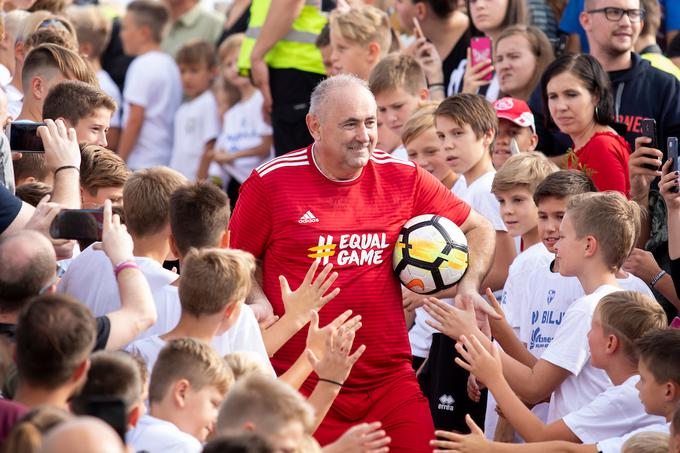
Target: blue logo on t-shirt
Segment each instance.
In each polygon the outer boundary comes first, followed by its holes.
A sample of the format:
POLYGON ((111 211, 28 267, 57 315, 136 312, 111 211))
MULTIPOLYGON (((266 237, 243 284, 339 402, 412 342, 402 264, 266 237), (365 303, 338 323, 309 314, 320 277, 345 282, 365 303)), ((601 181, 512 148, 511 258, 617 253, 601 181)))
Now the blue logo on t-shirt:
POLYGON ((549 345, 552 340, 552 337, 543 336, 541 333, 541 328, 537 327, 532 331, 529 349, 545 348, 549 345))
POLYGON ((556 294, 556 291, 552 289, 548 291, 547 298, 547 302, 548 306, 554 299, 556 294))

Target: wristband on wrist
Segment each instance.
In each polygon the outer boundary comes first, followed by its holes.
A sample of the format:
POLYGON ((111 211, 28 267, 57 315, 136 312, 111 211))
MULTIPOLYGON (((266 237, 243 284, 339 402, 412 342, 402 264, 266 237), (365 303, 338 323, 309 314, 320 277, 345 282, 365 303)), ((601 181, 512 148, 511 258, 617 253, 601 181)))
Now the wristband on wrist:
POLYGON ((655 286, 667 273, 665 270, 661 270, 658 274, 654 276, 650 283, 650 287, 654 288, 655 286))
POLYGON ((443 90, 444 86, 444 84, 443 82, 439 82, 437 83, 428 83, 427 85, 428 89, 430 89, 436 87, 441 87, 443 90))
POLYGON ((79 167, 72 165, 67 165, 59 167, 54 171, 54 175, 63 170, 70 169, 74 169, 79 172, 81 172, 80 171, 79 167))
POLYGON ((338 386, 342 388, 343 384, 339 382, 334 380, 326 379, 319 377, 318 380, 319 381, 330 383, 338 386))
POLYGON ((114 270, 114 274, 116 278, 119 276, 120 272, 121 272, 125 269, 139 269, 139 267, 137 263, 133 260, 125 260, 115 266, 114 270))

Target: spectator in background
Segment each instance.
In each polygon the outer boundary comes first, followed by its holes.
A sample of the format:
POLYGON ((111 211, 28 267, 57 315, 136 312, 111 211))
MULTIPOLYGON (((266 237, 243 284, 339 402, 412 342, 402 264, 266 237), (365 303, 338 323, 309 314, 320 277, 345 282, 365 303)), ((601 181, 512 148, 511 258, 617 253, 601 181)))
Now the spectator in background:
POLYGON ((4 35, 0 43, 0 83, 6 92, 8 99, 8 113, 11 117, 16 118, 21 110, 21 100, 23 96, 21 91, 11 84, 15 75, 20 76, 20 70, 16 72, 15 49, 15 43, 22 20, 30 14, 23 10, 13 10, 6 13, 4 17, 4 35))
POLYGON ((125 104, 122 123, 124 127, 118 147, 118 152, 132 170, 136 170, 169 163, 172 149, 174 115, 181 102, 182 96, 181 80, 179 70, 173 59, 159 50, 163 31, 168 19, 168 12, 162 4, 153 0, 136 0, 127 5, 127 12, 123 20, 121 36, 125 53, 136 57, 127 71, 125 88, 123 93, 125 104))
POLYGON ((79 52, 92 66, 96 73, 100 88, 115 101, 116 108, 111 116, 110 127, 106 135, 109 149, 116 150, 120 135, 121 121, 122 96, 120 90, 108 73, 102 69, 101 57, 111 39, 111 21, 103 13, 100 7, 93 5, 86 6, 72 6, 66 11, 76 30, 79 46, 79 52))
POLYGON ((72 418, 71 414, 65 410, 49 406, 41 406, 27 412, 13 427, 3 445, 5 452, 37 453, 41 451, 43 438, 48 432, 62 423, 72 418))
POLYGON ((123 160, 112 151, 96 145, 81 145, 80 188, 83 208, 96 209, 102 207, 107 199, 114 205, 123 205, 123 187, 130 174, 123 160))
POLYGON ((110 425, 100 419, 92 417, 78 417, 63 423, 45 436, 41 453, 60 453, 64 452, 79 453, 124 453, 128 451, 118 435, 110 425))
POLYGON ((161 43, 161 50, 174 57, 183 45, 194 39, 206 41, 214 46, 223 32, 225 19, 223 15, 215 11, 207 11, 198 0, 164 0, 169 12, 170 26, 161 43))
POLYGON ((641 32, 635 44, 635 50, 642 58, 648 60, 656 68, 669 73, 680 79, 680 69, 670 59, 663 55, 661 48, 657 45, 657 37, 661 24, 661 9, 658 0, 641 0, 641 7, 645 12, 645 16, 641 32))

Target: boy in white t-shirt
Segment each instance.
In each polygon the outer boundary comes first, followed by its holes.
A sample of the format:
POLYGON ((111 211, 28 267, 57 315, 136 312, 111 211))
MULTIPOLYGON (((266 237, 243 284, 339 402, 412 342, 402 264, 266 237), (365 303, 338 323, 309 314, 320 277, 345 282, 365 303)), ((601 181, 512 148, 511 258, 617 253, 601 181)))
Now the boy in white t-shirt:
POLYGON ((112 23, 104 14, 100 6, 92 5, 73 5, 67 9, 67 15, 75 27, 79 48, 79 52, 92 66, 96 73, 100 88, 115 101, 116 107, 110 119, 110 127, 106 134, 109 149, 116 150, 120 136, 121 128, 121 108, 123 104, 120 89, 101 65, 101 56, 110 40, 112 23))
POLYGON ((159 50, 164 27, 168 20, 168 12, 163 3, 150 0, 135 0, 127 5, 126 15, 122 19, 120 36, 124 51, 128 55, 136 57, 128 68, 123 96, 125 103, 122 122, 123 128, 118 147, 118 152, 132 170, 141 169, 161 165, 168 165, 173 144, 173 126, 174 116, 181 103, 182 97, 182 88, 179 70, 173 59, 159 50))
POLYGON ((482 96, 470 94, 456 94, 442 101, 435 112, 435 126, 439 137, 443 144, 446 160, 452 170, 456 173, 464 176, 467 187, 459 196, 492 223, 496 231, 495 257, 492 267, 480 287, 484 288, 488 287, 495 291, 501 290, 505 283, 510 265, 517 254, 513 238, 509 235, 500 215, 500 204, 490 190, 495 173, 491 160, 490 150, 498 130, 498 123, 494 109, 482 96))
MULTIPOLYGON (((369 79, 369 86, 376 99, 378 110, 378 121, 384 124, 395 134, 400 137, 405 123, 418 107, 420 103, 429 99, 426 77, 421 66, 413 57, 401 54, 392 54, 382 59, 372 70, 369 79)), ((394 149, 383 149, 387 152, 400 159, 409 160, 404 142, 394 149)))
MULTIPOLYGON (((540 359, 531 367, 514 359, 506 353, 502 353, 504 375, 517 395, 528 403, 535 404, 551 396, 547 422, 552 422, 584 406, 610 386, 611 382, 605 373, 591 366, 587 338, 593 313, 600 299, 610 293, 618 290, 615 273, 633 247, 639 226, 639 208, 619 194, 610 192, 577 195, 571 198, 560 226, 560 235, 555 247, 561 275, 576 276, 582 284, 586 295, 576 301, 568 308, 552 341, 540 359)), ((490 351, 492 343, 478 330, 472 306, 466 310, 456 309, 432 298, 425 305, 436 320, 433 326, 452 338, 458 339, 462 335, 476 334, 490 351)))
POLYGON ((663 422, 663 418, 647 414, 638 396, 636 385, 641 377, 637 374, 638 356, 633 342, 649 332, 665 328, 667 324, 665 312, 655 300, 636 292, 619 291, 604 296, 599 303, 593 317, 588 339, 592 365, 605 371, 614 384, 583 407, 550 424, 546 424, 530 411, 511 389, 504 378, 499 354, 495 351, 492 355, 484 349, 476 338, 462 340, 465 349, 459 349, 465 361, 462 366, 472 373, 490 389, 508 421, 528 443, 552 440, 565 440, 573 442, 593 443, 606 439, 623 435, 635 429, 663 422))
POLYGON ((190 180, 206 179, 208 174, 208 168, 216 139, 220 131, 217 102, 210 88, 213 80, 217 73, 215 51, 214 46, 204 41, 193 41, 180 48, 176 56, 176 61, 179 67, 186 100, 176 112, 174 122, 174 137, 172 155, 169 166, 182 173, 190 180))
POLYGON ((438 436, 447 440, 441 441, 432 441, 432 446, 440 446, 444 444, 447 449, 472 453, 490 452, 499 453, 543 453, 548 452, 571 453, 620 453, 627 440, 642 432, 673 432, 669 444, 669 450, 674 453, 678 451, 678 438, 677 433, 680 426, 680 411, 677 406, 680 401, 680 330, 671 328, 652 331, 636 341, 635 345, 639 358, 637 368, 640 378, 636 385, 640 400, 647 414, 662 417, 662 422, 635 429, 622 436, 610 438, 592 444, 579 444, 563 441, 538 442, 519 445, 487 441, 483 436, 483 432, 468 418, 468 425, 473 433, 468 436, 442 431, 434 432, 438 436))
POLYGON ((244 38, 244 34, 234 34, 225 40, 220 46, 219 53, 224 59, 220 62, 225 80, 238 91, 239 99, 225 113, 223 118, 222 131, 218 138, 213 159, 229 175, 229 181, 226 188, 233 209, 237 200, 240 185, 249 177, 254 168, 260 165, 272 157, 272 129, 264 120, 262 110, 264 99, 260 91, 255 88, 250 79, 239 74, 237 62, 244 38))
POLYGON ((220 356, 208 345, 194 338, 178 338, 168 342, 158 355, 158 359, 151 375, 149 390, 149 413, 141 417, 134 429, 127 434, 127 443, 136 451, 146 451, 150 453, 165 452, 199 453, 202 449, 202 444, 214 430, 219 407, 225 395, 233 383, 233 375, 220 356))

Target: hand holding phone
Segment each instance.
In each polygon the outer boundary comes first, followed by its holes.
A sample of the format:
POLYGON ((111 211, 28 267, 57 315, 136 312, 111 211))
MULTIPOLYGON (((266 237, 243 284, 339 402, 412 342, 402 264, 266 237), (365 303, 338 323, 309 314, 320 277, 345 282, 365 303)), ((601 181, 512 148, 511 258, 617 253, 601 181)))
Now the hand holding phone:
MULTIPOLYGON (((470 46, 471 50, 471 66, 475 67, 482 62, 492 60, 492 47, 490 38, 486 37, 472 37, 470 46)), ((490 81, 493 77, 493 73, 491 70, 481 79, 485 81, 490 81)))
MULTIPOLYGON (((656 128, 656 120, 649 118, 645 118, 640 121, 642 135, 653 140, 645 146, 651 148, 658 149, 657 137, 656 128)), ((656 171, 660 169, 661 164, 660 160, 659 163, 656 167, 650 164, 643 164, 642 166, 647 169, 656 171)), ((645 153, 645 157, 655 159, 656 157, 645 153)))
MULTIPOLYGON (((671 165, 670 172, 673 173, 680 171, 680 165, 678 157, 678 138, 674 137, 668 137, 667 141, 667 145, 668 157, 672 160, 671 165)), ((669 190, 674 193, 679 193, 678 185, 676 185, 669 190)))
POLYGON ((6 134, 9 139, 11 151, 23 153, 44 153, 45 151, 42 140, 37 131, 40 126, 44 126, 46 124, 41 122, 17 121, 9 124, 6 129, 6 134))
POLYGON ((86 241, 97 241, 102 239, 102 230, 103 212, 99 209, 64 209, 56 215, 50 227, 50 236, 55 239, 64 239, 86 241))

